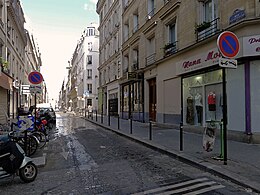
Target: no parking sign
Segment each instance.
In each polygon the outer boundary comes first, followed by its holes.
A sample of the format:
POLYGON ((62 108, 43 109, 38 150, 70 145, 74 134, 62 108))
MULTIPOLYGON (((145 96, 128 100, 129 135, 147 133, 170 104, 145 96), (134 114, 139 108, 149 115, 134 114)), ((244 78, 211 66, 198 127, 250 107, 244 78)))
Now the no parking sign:
POLYGON ((217 43, 219 49, 223 56, 227 58, 234 58, 238 53, 240 48, 239 41, 237 37, 234 33, 229 31, 224 31, 226 32, 221 33, 218 38, 217 43))
POLYGON ((219 50, 224 58, 219 58, 219 65, 220 67, 229 68, 237 68, 237 60, 233 59, 238 53, 240 49, 239 41, 236 35, 233 33, 229 31, 226 31, 222 33, 218 36, 217 43, 219 50))
POLYGON ((40 72, 34 71, 35 72, 31 72, 28 76, 28 81, 29 79, 30 83, 35 84, 40 84, 43 80, 43 78, 40 72))

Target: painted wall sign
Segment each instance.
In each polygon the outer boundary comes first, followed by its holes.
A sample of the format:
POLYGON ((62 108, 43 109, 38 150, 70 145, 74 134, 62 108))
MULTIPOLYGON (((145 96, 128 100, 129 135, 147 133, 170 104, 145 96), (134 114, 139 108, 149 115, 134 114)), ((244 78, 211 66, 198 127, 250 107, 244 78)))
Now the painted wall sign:
POLYGON ((183 74, 186 73, 208 67, 215 65, 219 63, 219 58, 221 57, 221 53, 219 52, 217 48, 216 48, 204 53, 203 53, 200 55, 195 56, 187 59, 183 61, 176 63, 176 71, 177 75, 183 74))
POLYGON ((243 9, 236 9, 230 17, 229 20, 229 24, 235 23, 236 22, 246 17, 245 10, 243 9))
POLYGON ((255 36, 243 37, 243 56, 260 56, 260 35, 253 35, 255 36))

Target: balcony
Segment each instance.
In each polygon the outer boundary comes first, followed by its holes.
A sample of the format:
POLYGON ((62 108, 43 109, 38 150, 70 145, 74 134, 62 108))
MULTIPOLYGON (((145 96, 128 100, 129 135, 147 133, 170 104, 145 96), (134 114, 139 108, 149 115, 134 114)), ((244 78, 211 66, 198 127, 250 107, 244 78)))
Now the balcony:
POLYGON ((177 41, 174 42, 170 43, 169 43, 164 46, 164 57, 167 57, 177 52, 177 41))
POLYGON ((195 33, 197 37, 197 42, 201 41, 205 39, 214 35, 219 32, 218 23, 219 25, 219 18, 217 18, 209 22, 203 22, 203 23, 196 26, 195 29, 195 33))
POLYGON ((155 53, 152 54, 147 57, 146 58, 146 66, 148 66, 152 65, 155 61, 155 53))

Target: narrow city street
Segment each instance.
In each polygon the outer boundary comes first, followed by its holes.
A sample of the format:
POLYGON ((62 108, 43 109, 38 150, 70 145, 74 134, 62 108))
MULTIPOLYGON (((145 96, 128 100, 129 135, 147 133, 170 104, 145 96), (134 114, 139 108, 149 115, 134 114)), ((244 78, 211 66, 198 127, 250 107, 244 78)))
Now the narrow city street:
POLYGON ((22 183, 18 177, 0 180, 0 194, 74 194, 119 194, 117 195, 129 194, 226 194, 242 195, 247 193, 242 188, 195 168, 180 162, 173 158, 148 148, 95 125, 81 118, 65 113, 57 113, 57 128, 52 133, 50 141, 44 150, 47 162, 44 167, 39 168, 39 172, 35 181, 28 184, 22 183))

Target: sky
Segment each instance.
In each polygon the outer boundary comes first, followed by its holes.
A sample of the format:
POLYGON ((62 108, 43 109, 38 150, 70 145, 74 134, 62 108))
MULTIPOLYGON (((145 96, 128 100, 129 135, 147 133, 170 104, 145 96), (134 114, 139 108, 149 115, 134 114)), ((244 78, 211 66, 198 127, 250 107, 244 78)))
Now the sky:
POLYGON ((82 33, 84 29, 93 22, 99 24, 99 18, 96 12, 96 4, 98 0, 20 0, 25 17, 26 22, 25 27, 33 34, 36 44, 38 44, 39 50, 41 54, 42 63, 41 72, 46 83, 50 99, 58 100, 58 95, 62 85, 63 80, 67 77, 68 71, 66 68, 68 66, 68 62, 71 58, 82 33))

